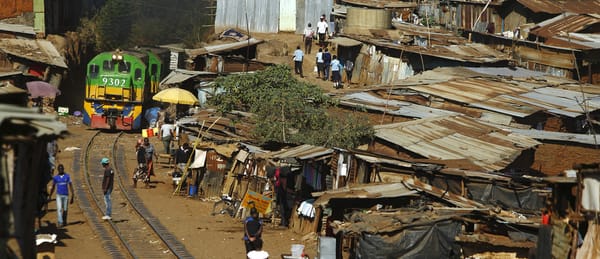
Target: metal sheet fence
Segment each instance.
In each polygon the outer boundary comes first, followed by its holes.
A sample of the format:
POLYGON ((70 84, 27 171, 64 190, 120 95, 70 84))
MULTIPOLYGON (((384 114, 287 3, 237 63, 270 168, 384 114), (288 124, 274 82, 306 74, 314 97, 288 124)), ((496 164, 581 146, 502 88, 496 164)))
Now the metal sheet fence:
POLYGON ((266 0, 222 0, 217 2, 217 8, 215 20, 215 28, 217 31, 231 28, 235 28, 246 31, 249 29, 250 32, 267 33, 275 33, 279 31, 279 25, 280 7, 278 1, 266 0))
POLYGON ((217 2, 217 8, 215 20, 215 28, 217 31, 231 28, 235 28, 246 31, 262 33, 276 33, 280 31, 280 21, 283 18, 285 26, 281 30, 290 31, 294 31, 299 34, 303 33, 305 27, 310 21, 315 29, 321 15, 325 14, 328 21, 332 6, 332 1, 312 0, 296 0, 291 3, 287 0, 276 1, 270 0, 221 0, 217 2), (295 17, 295 25, 288 19, 295 17))

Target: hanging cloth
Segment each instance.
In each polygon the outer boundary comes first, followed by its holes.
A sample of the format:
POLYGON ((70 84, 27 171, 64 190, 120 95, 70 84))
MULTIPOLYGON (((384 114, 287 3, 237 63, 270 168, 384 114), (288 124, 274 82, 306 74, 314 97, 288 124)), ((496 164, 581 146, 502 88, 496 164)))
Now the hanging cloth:
POLYGON ((197 148, 194 154, 195 154, 194 162, 189 166, 189 168, 194 169, 196 169, 204 167, 206 162, 207 151, 198 149, 197 148))

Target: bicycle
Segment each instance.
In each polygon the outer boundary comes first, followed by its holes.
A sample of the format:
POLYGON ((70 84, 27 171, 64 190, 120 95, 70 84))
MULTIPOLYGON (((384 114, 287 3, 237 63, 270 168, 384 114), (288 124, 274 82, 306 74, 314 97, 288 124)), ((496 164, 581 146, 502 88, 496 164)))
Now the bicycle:
POLYGON ((133 180, 133 187, 136 188, 137 186, 137 182, 140 180, 144 183, 146 188, 148 188, 150 183, 150 176, 148 172, 147 173, 147 168, 145 164, 140 164, 134 171, 132 178, 133 180))
POLYGON ((235 217, 241 205, 242 201, 229 196, 229 195, 224 194, 221 198, 222 199, 214 203, 213 208, 211 215, 223 214, 227 214, 232 217, 235 217))

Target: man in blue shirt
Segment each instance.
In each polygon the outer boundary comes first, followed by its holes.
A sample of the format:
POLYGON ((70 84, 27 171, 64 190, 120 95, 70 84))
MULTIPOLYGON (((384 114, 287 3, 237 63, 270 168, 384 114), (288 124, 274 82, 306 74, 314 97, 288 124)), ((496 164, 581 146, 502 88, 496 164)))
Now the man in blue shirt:
POLYGON ((73 203, 74 193, 70 177, 70 175, 64 172, 64 166, 60 163, 57 168, 58 174, 53 177, 53 184, 51 188, 50 195, 49 197, 51 197, 55 189, 57 190, 56 194, 57 214, 57 227, 62 227, 66 225, 67 219, 67 215, 69 191, 72 193, 70 203, 73 203))
POLYGON ((303 77, 303 71, 302 67, 303 59, 304 54, 299 45, 297 48, 294 52, 294 56, 293 58, 295 65, 295 72, 296 74, 300 74, 301 77, 303 77))

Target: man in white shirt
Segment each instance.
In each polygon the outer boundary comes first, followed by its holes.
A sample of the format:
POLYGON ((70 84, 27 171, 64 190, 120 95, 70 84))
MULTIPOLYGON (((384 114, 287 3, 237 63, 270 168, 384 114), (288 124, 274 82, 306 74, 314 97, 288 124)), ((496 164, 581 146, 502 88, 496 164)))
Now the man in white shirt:
POLYGON ((328 31, 328 27, 329 27, 324 15, 323 14, 320 18, 320 20, 317 25, 317 31, 319 39, 319 43, 320 47, 325 47, 325 38, 328 31))
POLYGON ((318 52, 316 55, 316 59, 317 71, 318 73, 317 78, 321 78, 321 75, 322 73, 324 78, 324 65, 323 52, 322 48, 319 48, 318 52))
POLYGON ((175 135, 175 125, 171 124, 170 120, 166 119, 165 118, 165 123, 161 126, 160 131, 160 136, 162 143, 163 141, 164 149, 166 154, 171 154, 170 149, 170 145, 174 135, 175 135))
POLYGON ((306 54, 310 54, 311 52, 312 43, 314 34, 315 33, 311 26, 313 26, 309 22, 307 26, 304 30, 303 36, 304 48, 306 54))

